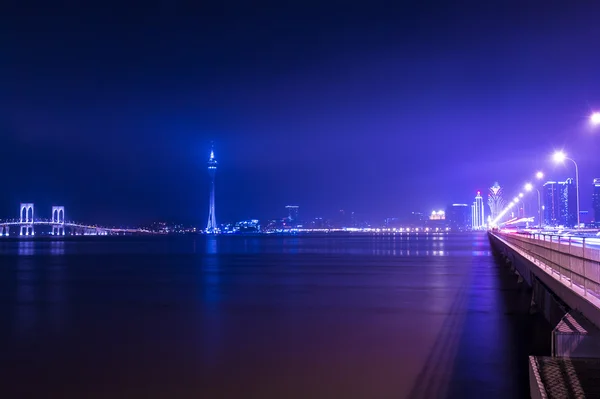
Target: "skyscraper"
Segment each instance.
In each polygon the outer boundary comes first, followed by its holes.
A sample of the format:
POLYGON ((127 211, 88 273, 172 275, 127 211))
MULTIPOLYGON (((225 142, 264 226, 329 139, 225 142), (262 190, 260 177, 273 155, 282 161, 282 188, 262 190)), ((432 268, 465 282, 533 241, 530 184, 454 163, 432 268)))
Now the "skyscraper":
POLYGON ((595 178, 593 181, 593 193, 592 198, 593 212, 594 222, 597 226, 600 222, 600 178, 595 178))
POLYGON ((480 230, 485 228, 485 216, 483 200, 480 191, 478 191, 473 204, 471 208, 472 218, 472 230, 480 230))
POLYGON ((560 223, 558 224, 568 227, 574 227, 577 223, 577 210, 576 187, 572 178, 568 178, 565 182, 559 182, 560 208, 560 223))
POLYGON ((560 203, 559 190, 558 183, 554 181, 548 181, 543 184, 542 192, 543 204, 543 210, 544 224, 548 226, 557 226, 560 222, 560 203))
POLYGON ((502 196, 502 189, 496 181, 493 186, 489 188, 488 200, 488 204, 490 208, 491 215, 491 219, 495 220, 500 213, 504 208, 505 202, 502 196))
POLYGON ((547 226, 557 226, 574 227, 577 222, 577 209, 576 188, 573 179, 569 178, 562 182, 549 181, 543 184, 544 221, 547 226))
POLYGON ((206 234, 213 234, 218 233, 218 230, 216 222, 215 209, 215 178, 217 167, 217 162, 214 156, 214 149, 211 148, 210 158, 208 162, 208 169, 210 180, 209 212, 207 225, 206 230, 206 234))
POLYGON ((470 207, 466 204, 452 204, 447 207, 445 216, 449 227, 454 231, 462 231, 469 230, 472 226, 470 218, 470 207))

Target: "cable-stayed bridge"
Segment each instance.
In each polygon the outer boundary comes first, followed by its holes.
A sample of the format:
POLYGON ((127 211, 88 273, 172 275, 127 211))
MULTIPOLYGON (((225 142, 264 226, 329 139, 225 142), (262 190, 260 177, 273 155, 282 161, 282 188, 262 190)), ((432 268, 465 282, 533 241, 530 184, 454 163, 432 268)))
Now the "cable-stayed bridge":
POLYGON ((17 235, 23 237, 31 237, 36 235, 36 227, 47 226, 51 228, 50 234, 54 236, 63 236, 67 235, 76 236, 105 235, 156 234, 150 230, 138 228, 134 229, 128 228, 118 228, 104 227, 96 225, 91 225, 69 221, 65 217, 65 206, 53 206, 50 219, 35 218, 35 207, 33 203, 21 203, 19 217, 18 219, 0 221, 0 237, 6 237, 17 235))

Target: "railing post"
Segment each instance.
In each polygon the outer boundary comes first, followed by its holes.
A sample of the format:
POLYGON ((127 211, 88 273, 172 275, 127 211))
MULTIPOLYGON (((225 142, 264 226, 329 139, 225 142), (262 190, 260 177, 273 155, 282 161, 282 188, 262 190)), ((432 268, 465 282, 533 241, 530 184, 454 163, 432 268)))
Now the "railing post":
POLYGON ((583 237, 583 247, 582 266, 582 272, 584 279, 583 284, 584 292, 584 296, 587 296, 587 281, 585 263, 585 237, 583 237))
POLYGON ((569 253, 568 257, 569 261, 569 268, 571 276, 570 287, 572 287, 573 283, 573 279, 572 264, 571 262, 572 258, 571 253, 571 249, 572 241, 570 235, 569 238, 569 253))
MULTIPOLYGON (((553 258, 552 260, 554 264, 554 261, 557 256, 557 253, 558 252, 559 255, 560 252, 561 236, 558 236, 558 238, 557 242, 559 246, 559 247, 557 252, 552 251, 553 256, 551 257, 553 258)), ((564 269, 561 264, 560 266, 560 262, 557 262, 558 266, 559 277, 559 281, 562 281, 562 277, 564 273, 564 269)))

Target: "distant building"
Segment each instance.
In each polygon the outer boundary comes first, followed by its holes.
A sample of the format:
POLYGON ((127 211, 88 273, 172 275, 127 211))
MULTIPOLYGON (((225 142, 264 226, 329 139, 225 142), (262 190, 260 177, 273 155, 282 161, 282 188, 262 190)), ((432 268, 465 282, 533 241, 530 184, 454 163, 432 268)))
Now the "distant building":
POLYGON ((350 221, 349 221, 345 210, 341 209, 340 209, 337 215, 336 220, 336 227, 350 227, 350 221))
POLYGON ((286 219, 271 219, 273 220, 268 220, 264 225, 262 231, 269 232, 271 232, 284 229, 284 220, 286 219))
POLYGON ((576 187, 572 178, 568 178, 565 182, 559 182, 560 206, 560 225, 567 227, 573 227, 577 225, 577 198, 576 187))
POLYGON ((235 223, 235 230, 241 233, 251 233, 260 232, 260 224, 259 220, 255 219, 251 219, 253 220, 246 220, 235 223))
POLYGON ((293 222, 298 222, 299 212, 299 206, 295 205, 287 205, 286 208, 288 211, 288 219, 293 222))
POLYGON ((560 222, 560 200, 558 183, 554 181, 548 181, 543 184, 542 190, 543 212, 544 224, 547 226, 557 226, 560 222))
POLYGON ((580 223, 582 223, 589 226, 593 222, 592 218, 592 214, 586 210, 581 210, 580 213, 580 223))
POLYGON ((466 204, 451 204, 446 209, 445 216, 448 226, 451 230, 456 231, 461 231, 470 230, 472 226, 471 217, 471 211, 470 207, 466 204))
POLYGON ((426 217, 426 215, 420 212, 411 212, 407 219, 409 225, 412 227, 417 226, 415 227, 420 227, 425 225, 426 217))
POLYGON ((485 228, 485 213, 483 201, 480 191, 478 191, 473 204, 471 207, 472 229, 475 230, 480 230, 485 228))
POLYGON ((437 211, 433 210, 429 218, 429 220, 446 220, 445 211, 441 210, 437 211))
POLYGON ((505 201, 502 196, 502 188, 496 181, 493 186, 489 188, 488 200, 488 204, 490 208, 491 215, 490 216, 492 220, 496 220, 497 216, 501 213, 505 205, 505 201))
POLYGON ((563 182, 548 181, 544 184, 542 189, 544 222, 546 226, 557 226, 574 227, 577 223, 577 200, 576 187, 572 179, 570 178, 563 182))
POLYGON ((340 209, 337 214, 332 223, 328 223, 333 226, 338 228, 359 227, 366 227, 370 224, 365 219, 364 215, 358 214, 354 211, 348 212, 342 209, 340 209))
POLYGON ((319 229, 329 227, 327 224, 327 222, 321 217, 315 217, 310 223, 310 228, 312 228, 319 229))
POLYGON ((384 220, 384 226, 387 228, 395 228, 400 227, 400 219, 396 217, 389 217, 384 220))
POLYGON ((600 224, 600 178, 596 178, 594 179, 593 180, 593 192, 592 196, 593 214, 594 221, 596 224, 600 224))

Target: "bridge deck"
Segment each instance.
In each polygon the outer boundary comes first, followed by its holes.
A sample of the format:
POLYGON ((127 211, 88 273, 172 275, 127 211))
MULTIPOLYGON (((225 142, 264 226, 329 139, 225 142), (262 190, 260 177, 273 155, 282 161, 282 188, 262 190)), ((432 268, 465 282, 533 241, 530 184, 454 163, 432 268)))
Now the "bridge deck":
MULTIPOLYGON (((572 291, 586 301, 590 303, 600 310, 600 291, 594 289, 576 277, 575 273, 570 270, 566 267, 557 264, 556 261, 566 261, 563 258, 553 261, 549 259, 542 258, 537 254, 533 252, 516 245, 517 243, 510 241, 510 238, 518 238, 514 235, 498 234, 491 234, 504 244, 539 268, 539 270, 544 272, 565 287, 572 291)), ((590 263, 598 261, 589 259, 585 261, 590 263)), ((593 283, 598 284, 594 281, 591 281, 593 283)), ((568 244, 564 247, 568 248, 568 244)), ((577 257, 581 260, 581 256, 577 257)), ((591 280, 585 279, 588 282, 591 280)), ((598 272, 593 275, 596 276, 598 272)), ((568 256, 568 254, 562 254, 568 256)))

